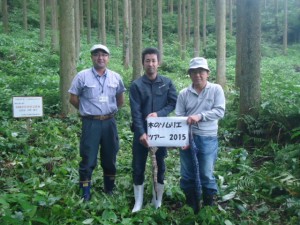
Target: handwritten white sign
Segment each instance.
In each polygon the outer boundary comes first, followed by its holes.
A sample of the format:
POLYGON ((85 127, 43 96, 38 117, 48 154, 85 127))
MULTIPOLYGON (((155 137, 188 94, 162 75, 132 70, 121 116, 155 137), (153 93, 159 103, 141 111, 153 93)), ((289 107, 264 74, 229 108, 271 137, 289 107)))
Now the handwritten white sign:
POLYGON ((187 122, 187 117, 148 117, 147 120, 147 127, 148 141, 150 148, 155 146, 160 147, 166 146, 164 147, 176 147, 187 146, 189 142, 188 130, 189 130, 187 122))
POLYGON ((13 117, 17 118, 30 117, 42 117, 43 115, 43 104, 42 97, 35 97, 31 96, 33 97, 13 97, 13 117))

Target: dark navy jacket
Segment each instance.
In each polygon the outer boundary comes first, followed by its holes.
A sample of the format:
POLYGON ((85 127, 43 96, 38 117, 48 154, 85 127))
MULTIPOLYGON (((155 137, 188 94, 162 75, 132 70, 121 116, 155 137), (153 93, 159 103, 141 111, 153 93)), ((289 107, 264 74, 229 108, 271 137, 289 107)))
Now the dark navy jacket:
POLYGON ((147 133, 146 120, 147 115, 153 112, 157 113, 158 117, 164 117, 174 110, 176 105, 177 95, 175 87, 171 80, 169 78, 159 75, 157 77, 154 81, 149 80, 145 74, 143 76, 133 81, 130 88, 130 103, 132 119, 133 123, 133 128, 135 133, 139 138, 143 133, 147 133))

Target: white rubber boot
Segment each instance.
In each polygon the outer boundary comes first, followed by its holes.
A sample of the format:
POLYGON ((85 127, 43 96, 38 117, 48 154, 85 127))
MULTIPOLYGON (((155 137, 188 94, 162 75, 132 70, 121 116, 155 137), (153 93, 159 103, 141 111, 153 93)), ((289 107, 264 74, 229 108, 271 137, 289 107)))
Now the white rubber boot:
POLYGON ((143 203, 144 186, 144 184, 140 185, 134 185, 134 190, 135 204, 133 209, 132 212, 136 212, 141 210, 143 203))
POLYGON ((152 203, 157 210, 160 206, 161 207, 162 202, 162 198, 164 190, 164 184, 162 184, 158 183, 157 186, 157 192, 156 194, 153 186, 153 196, 152 203))

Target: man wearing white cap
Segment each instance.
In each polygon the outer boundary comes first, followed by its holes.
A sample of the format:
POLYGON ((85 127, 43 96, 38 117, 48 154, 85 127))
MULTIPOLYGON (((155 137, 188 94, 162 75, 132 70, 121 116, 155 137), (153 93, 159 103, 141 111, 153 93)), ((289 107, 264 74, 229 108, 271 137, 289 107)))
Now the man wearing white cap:
POLYGON ((177 101, 175 112, 177 116, 183 116, 188 117, 187 122, 191 126, 191 130, 194 143, 198 151, 196 154, 196 159, 198 160, 200 177, 197 178, 200 179, 202 190, 197 190, 195 186, 196 180, 195 168, 193 168, 193 157, 191 147, 190 145, 180 150, 181 174, 180 186, 185 194, 187 204, 192 207, 195 213, 198 213, 200 206, 200 199, 196 193, 202 193, 203 201, 204 206, 209 205, 211 206, 215 204, 214 200, 218 190, 217 184, 214 175, 213 176, 214 165, 217 158, 218 148, 218 139, 217 135, 218 131, 218 120, 223 118, 225 110, 225 98, 223 90, 221 86, 217 84, 210 83, 208 79, 210 71, 206 59, 201 57, 191 59, 188 73, 192 82, 190 86, 180 91, 177 101))
POLYGON ((116 158, 119 147, 119 141, 116 123, 114 116, 117 112, 124 102, 124 96, 125 88, 120 75, 106 67, 109 61, 110 51, 105 45, 97 44, 90 49, 93 67, 80 71, 75 77, 69 90, 70 96, 70 102, 74 107, 78 109, 82 119, 82 132, 80 142, 80 151, 81 161, 79 165, 80 187, 84 201, 89 201, 91 197, 90 191, 92 175, 93 171, 97 164, 97 156, 100 146, 100 162, 103 170, 104 192, 111 195, 115 186, 116 164, 116 158))

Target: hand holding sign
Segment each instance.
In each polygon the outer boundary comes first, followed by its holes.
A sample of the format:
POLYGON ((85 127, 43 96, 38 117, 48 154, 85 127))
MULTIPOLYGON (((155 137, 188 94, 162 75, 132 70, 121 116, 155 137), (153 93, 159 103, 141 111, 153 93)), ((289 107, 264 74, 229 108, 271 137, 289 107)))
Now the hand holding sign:
POLYGON ((177 147, 188 146, 189 142, 188 130, 187 117, 147 117, 147 125, 148 143, 150 147, 177 147))

